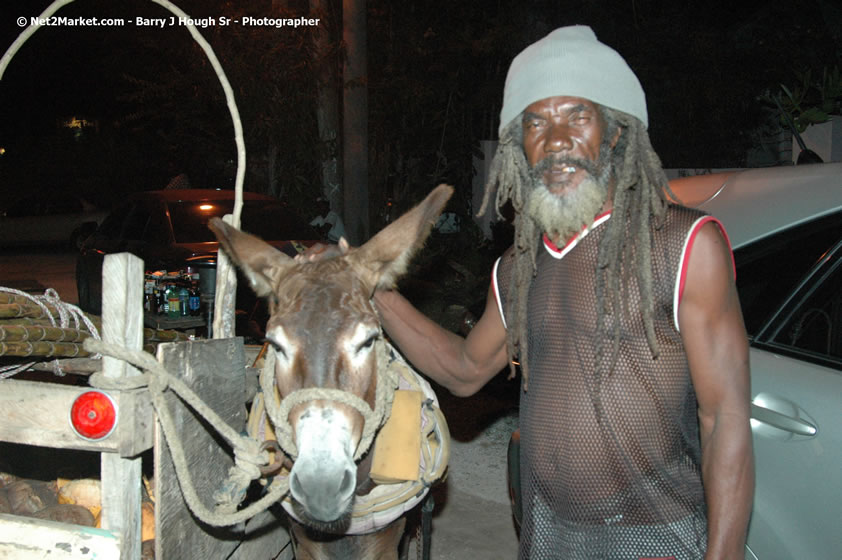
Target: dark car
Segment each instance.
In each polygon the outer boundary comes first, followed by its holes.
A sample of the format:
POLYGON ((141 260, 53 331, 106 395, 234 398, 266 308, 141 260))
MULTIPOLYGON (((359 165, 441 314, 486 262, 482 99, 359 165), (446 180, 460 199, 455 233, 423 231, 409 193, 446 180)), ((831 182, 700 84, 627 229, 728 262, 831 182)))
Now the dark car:
POLYGON ((0 248, 62 245, 70 244, 74 249, 79 248, 88 235, 92 233, 107 215, 107 210, 99 208, 87 200, 72 193, 59 191, 25 195, 9 202, 8 206, 0 212, 0 248))
MULTIPOLYGON (((195 189, 179 189, 142 192, 134 195, 113 210, 94 233, 83 243, 77 260, 76 275, 79 305, 83 310, 96 314, 101 313, 102 286, 102 266, 104 255, 128 251, 142 259, 147 273, 158 271, 182 271, 215 260, 219 245, 206 223, 213 217, 233 213, 234 192, 229 190, 195 189)), ((243 207, 241 215, 241 228, 265 240, 291 256, 319 239, 318 234, 282 202, 270 196, 243 192, 243 207)), ((258 303, 245 285, 237 294, 237 308, 251 317, 255 315, 258 303)), ((245 284, 241 276, 238 286, 245 284)))

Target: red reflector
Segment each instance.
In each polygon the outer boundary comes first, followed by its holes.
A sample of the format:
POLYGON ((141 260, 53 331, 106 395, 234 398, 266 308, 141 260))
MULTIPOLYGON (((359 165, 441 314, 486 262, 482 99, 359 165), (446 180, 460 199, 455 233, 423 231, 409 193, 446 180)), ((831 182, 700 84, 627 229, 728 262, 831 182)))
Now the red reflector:
POLYGON ((112 399, 106 394, 99 391, 89 391, 77 396, 70 410, 70 422, 75 432, 82 438, 93 440, 103 439, 112 432, 116 424, 117 411, 112 399))

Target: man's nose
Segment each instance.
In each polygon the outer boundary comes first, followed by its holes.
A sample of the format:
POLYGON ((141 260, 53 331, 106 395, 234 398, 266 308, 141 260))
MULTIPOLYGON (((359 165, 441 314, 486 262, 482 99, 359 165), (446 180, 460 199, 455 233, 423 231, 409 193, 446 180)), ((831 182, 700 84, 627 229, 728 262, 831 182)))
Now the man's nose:
POLYGON ((547 141, 545 145, 545 151, 548 152, 553 153, 565 151, 572 149, 573 143, 569 126, 562 124, 552 124, 549 129, 548 134, 547 141))

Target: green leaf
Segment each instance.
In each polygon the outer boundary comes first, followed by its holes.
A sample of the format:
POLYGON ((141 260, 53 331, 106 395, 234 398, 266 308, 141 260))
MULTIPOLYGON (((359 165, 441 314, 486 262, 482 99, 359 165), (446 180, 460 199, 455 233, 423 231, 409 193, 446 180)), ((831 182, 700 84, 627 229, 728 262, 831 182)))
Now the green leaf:
POLYGON ((810 124, 817 124, 825 122, 829 120, 829 115, 817 107, 811 107, 802 113, 800 119, 810 124))

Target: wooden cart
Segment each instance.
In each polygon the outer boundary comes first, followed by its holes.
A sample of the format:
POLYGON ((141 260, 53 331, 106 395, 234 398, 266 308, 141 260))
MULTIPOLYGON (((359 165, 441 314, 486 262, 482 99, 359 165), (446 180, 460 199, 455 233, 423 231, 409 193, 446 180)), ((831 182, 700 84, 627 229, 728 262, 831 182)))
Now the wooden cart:
MULTIPOLYGON (((0 442, 99 453, 102 494, 101 529, 91 528, 0 514, 0 558, 30 559, 139 559, 141 555, 141 453, 153 449, 156 483, 156 559, 287 559, 293 557, 289 537, 271 511, 256 516, 242 526, 221 530, 203 525, 187 510, 172 469, 172 460, 154 415, 147 389, 115 391, 109 395, 118 412, 114 431, 97 442, 83 439, 72 430, 69 419, 71 405, 84 389, 51 383, 7 379, 0 381, 0 404, 3 412, 0 423, 0 442)), ((233 338, 235 275, 226 255, 220 254, 218 263, 214 329, 215 340, 159 345, 158 358, 172 374, 181 378, 234 429, 245 427, 245 408, 250 380, 242 340, 233 338)), ((103 271, 103 340, 129 349, 140 349, 142 337, 143 262, 125 253, 106 256, 103 271)), ((202 492, 213 493, 213 485, 224 479, 233 459, 203 424, 173 397, 170 403, 184 440, 192 474, 202 492)), ((192 23, 184 27, 202 49, 220 81, 233 123, 237 153, 236 194, 233 215, 225 218, 239 228, 245 167, 245 143, 233 90, 213 50, 192 23)), ((103 357, 104 376, 112 378, 138 375, 138 371, 123 361, 103 357)), ((11 58, 39 26, 29 26, 0 58, 0 80, 11 58)), ((46 19, 74 0, 54 0, 39 17, 46 19)), ((179 17, 189 17, 169 0, 150 0, 179 17)))
MULTIPOLYGON (((190 513, 183 499, 166 442, 156 421, 147 388, 109 392, 117 410, 117 422, 113 431, 98 442, 81 438, 71 427, 70 409, 75 399, 88 388, 33 381, 0 380, 0 404, 4 419, 0 424, 0 442, 100 453, 102 505, 101 529, 0 514, 0 558, 140 559, 141 453, 153 449, 155 476, 156 559, 292 559, 290 539, 280 519, 269 511, 240 526, 222 529, 205 526, 190 513)), ((171 374, 183 380, 235 430, 245 429, 246 403, 256 386, 256 375, 249 366, 241 338, 166 343, 159 347, 158 358, 171 374)), ((127 253, 106 256, 103 272, 103 340, 129 348, 141 348, 143 261, 127 253)), ((195 415, 173 395, 168 395, 168 403, 181 433, 197 489, 201 494, 209 497, 223 480, 233 461, 227 450, 195 415)), ((107 377, 131 376, 139 373, 126 362, 104 357, 103 370, 107 377)))

